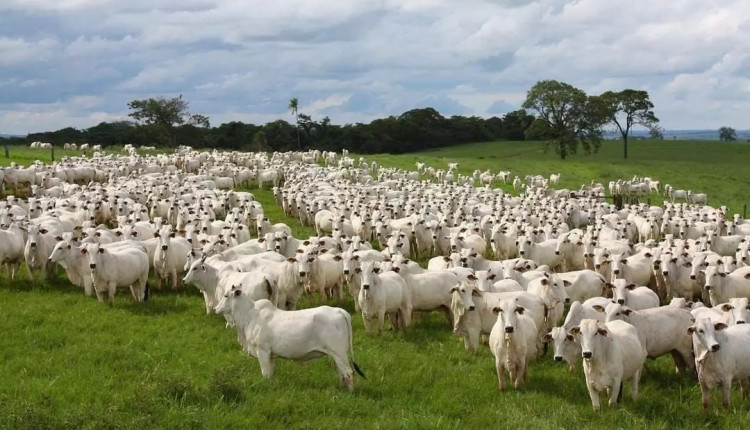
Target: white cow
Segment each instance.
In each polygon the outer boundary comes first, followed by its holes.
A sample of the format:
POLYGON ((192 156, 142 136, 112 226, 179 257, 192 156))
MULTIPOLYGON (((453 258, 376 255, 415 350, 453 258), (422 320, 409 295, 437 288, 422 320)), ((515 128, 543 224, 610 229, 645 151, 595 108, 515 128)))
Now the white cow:
POLYGON ((154 267, 157 277, 157 288, 161 289, 162 283, 166 279, 171 278, 171 287, 174 292, 178 289, 179 279, 178 275, 181 275, 187 262, 187 256, 192 248, 191 244, 183 237, 176 236, 176 232, 169 226, 164 226, 160 232, 154 234, 159 238, 160 244, 155 250, 154 261, 154 267))
POLYGON ((609 406, 617 403, 621 385, 624 379, 630 379, 631 396, 633 401, 637 400, 640 377, 647 353, 642 346, 636 329, 631 325, 623 321, 613 321, 609 323, 603 323, 590 319, 584 319, 579 326, 571 328, 571 334, 577 337, 581 345, 585 376, 587 386, 594 410, 600 410, 599 392, 606 390, 609 397, 609 406))
POLYGON ((635 327, 642 345, 646 350, 649 358, 656 358, 667 353, 671 353, 675 363, 675 367, 678 373, 683 373, 687 370, 694 372, 692 349, 692 341, 685 331, 693 324, 693 318, 689 311, 670 306, 665 306, 637 311, 615 303, 610 303, 605 310, 607 322, 621 320, 629 323, 635 327))
POLYGON ((704 288, 708 291, 711 303, 714 306, 718 304, 726 302, 733 297, 750 297, 750 267, 742 267, 728 274, 723 272, 722 268, 715 266, 709 266, 703 271, 706 280, 704 288))
POLYGON ((378 335, 382 333, 384 326, 385 316, 388 315, 394 329, 406 332, 411 321, 412 306, 411 301, 411 293, 405 280, 394 271, 382 272, 376 262, 364 261, 356 271, 361 277, 360 283, 361 287, 358 293, 357 300, 358 306, 362 313, 366 332, 370 335, 373 331, 372 320, 377 319, 375 328, 378 335))
POLYGON ((651 308, 659 307, 659 298, 657 294, 647 287, 639 287, 632 283, 628 283, 623 279, 615 279, 613 283, 608 283, 607 286, 612 289, 613 297, 613 301, 617 303, 628 307, 634 310, 641 310, 651 308))
MULTIPOLYGON (((350 365, 349 353, 353 354, 351 317, 345 310, 326 306, 294 311, 279 310, 268 300, 253 301, 238 288, 227 292, 215 308, 215 313, 229 315, 235 321, 238 337, 244 351, 258 359, 263 377, 268 378, 272 377, 274 372, 274 358, 278 357, 300 361, 306 361, 328 355, 334 360, 342 384, 352 391, 354 387, 353 371, 350 365)), ((355 362, 351 360, 354 370, 365 377, 355 362)))
POLYGON ((100 302, 104 301, 104 292, 108 293, 108 301, 110 305, 114 305, 114 298, 117 287, 130 287, 131 293, 135 300, 139 302, 147 300, 149 295, 149 287, 147 283, 149 270, 148 256, 145 248, 133 246, 117 249, 108 249, 99 244, 90 244, 82 247, 81 252, 87 254, 94 288, 100 302))
POLYGON ((538 333, 536 325, 530 316, 524 315, 525 308, 519 305, 515 298, 502 299, 492 310, 497 316, 496 322, 491 330, 489 338, 489 346, 495 358, 495 362, 500 391, 506 388, 505 371, 508 371, 510 380, 514 382, 514 387, 518 390, 525 380, 527 364, 537 355, 537 343, 538 333))
POLYGON ((24 241, 24 235, 17 223, 18 222, 12 221, 7 230, 0 229, 0 267, 6 264, 7 273, 10 280, 14 279, 15 275, 20 263, 24 260, 24 252, 25 248, 24 241))
POLYGON ((732 382, 736 379, 740 381, 743 398, 747 396, 750 386, 750 325, 745 324, 729 327, 725 324, 720 322, 715 323, 706 318, 700 318, 686 331, 692 336, 695 359, 695 365, 698 371, 698 377, 702 394, 702 404, 704 409, 708 408, 710 401, 710 390, 722 386, 722 402, 725 408, 729 408, 732 382))

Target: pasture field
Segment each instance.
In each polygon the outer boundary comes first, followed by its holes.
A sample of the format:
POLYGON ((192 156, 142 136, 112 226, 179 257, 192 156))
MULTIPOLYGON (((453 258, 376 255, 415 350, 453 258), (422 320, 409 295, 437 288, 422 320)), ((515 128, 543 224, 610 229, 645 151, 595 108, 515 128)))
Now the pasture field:
MULTIPOLYGON (((731 410, 723 410, 716 393, 709 411, 702 412, 697 381, 674 374, 670 357, 647 361, 638 403, 631 402, 626 389, 622 405, 593 413, 580 364, 571 374, 565 365, 553 362, 549 353, 531 365, 525 387, 498 393, 494 359, 486 346, 475 356, 466 351, 442 315, 418 317, 407 336, 386 332, 380 337, 365 336, 360 315, 354 315, 354 357, 368 378, 356 378, 354 394, 340 388, 332 360, 322 359, 301 365, 278 359, 274 378, 263 380, 256 359, 242 354, 233 329, 225 328, 223 317, 205 314, 203 300, 194 286, 176 292, 156 290, 147 304, 132 303, 128 293, 120 291, 112 308, 85 297, 79 289, 70 285, 64 274, 45 282, 29 281, 23 269, 17 280, 9 283, 4 272, 0 276, 0 428, 18 429, 73 428, 107 429, 112 428, 404 428, 645 428, 651 429, 694 428, 741 428, 750 418, 750 401, 741 402, 738 388, 733 390, 731 410)), ((631 161, 618 160, 622 145, 607 142, 599 155, 577 156, 562 162, 553 154, 543 154, 535 144, 509 142, 471 145, 415 154, 366 156, 385 166, 413 168, 415 160, 444 168, 447 161, 458 161, 464 174, 477 169, 510 170, 514 174, 561 172, 563 186, 578 188, 581 182, 649 175, 673 186, 707 192, 712 204, 740 205, 746 197, 746 180, 750 174, 742 159, 750 160, 748 146, 709 142, 717 148, 702 157, 693 152, 702 146, 692 142, 631 143, 631 161), (649 162, 640 158, 648 152, 649 162)), ((288 222, 297 237, 312 235, 312 231, 283 216, 269 190, 253 190, 272 222, 288 222)), ((32 159, 46 160, 26 149, 17 151, 32 159)), ((351 299, 341 303, 332 303, 353 312, 351 299)), ((304 299, 300 307, 316 305, 304 299)))

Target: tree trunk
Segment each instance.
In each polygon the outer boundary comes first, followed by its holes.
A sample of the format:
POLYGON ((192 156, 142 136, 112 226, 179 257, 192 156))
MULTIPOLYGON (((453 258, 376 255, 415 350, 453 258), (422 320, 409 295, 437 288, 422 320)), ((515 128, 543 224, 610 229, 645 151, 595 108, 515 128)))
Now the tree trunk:
POLYGON ((624 147, 623 145, 624 153, 624 158, 627 159, 628 157, 628 138, 627 134, 623 134, 623 141, 624 147))
POLYGON ((297 136, 298 150, 301 151, 301 144, 299 126, 299 121, 297 113, 296 115, 296 128, 297 136))
POLYGON ((11 158, 9 156, 9 146, 7 141, 5 142, 4 143, 4 148, 5 158, 7 159, 11 158))

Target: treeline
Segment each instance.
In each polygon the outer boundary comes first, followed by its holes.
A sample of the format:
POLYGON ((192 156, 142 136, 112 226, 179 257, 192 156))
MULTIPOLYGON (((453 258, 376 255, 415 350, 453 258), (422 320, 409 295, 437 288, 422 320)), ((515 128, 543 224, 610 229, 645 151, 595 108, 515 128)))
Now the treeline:
MULTIPOLYGON (((225 123, 215 127, 199 127, 192 125, 183 125, 175 128, 175 144, 201 148, 214 148, 240 150, 255 150, 282 151, 311 148, 338 151, 344 148, 360 153, 402 153, 463 143, 499 140, 525 140, 525 132, 535 118, 522 109, 502 116, 488 118, 457 116, 445 117, 431 107, 409 110, 400 115, 374 120, 368 124, 361 123, 341 125, 332 124, 328 116, 318 121, 300 112, 298 122, 299 134, 294 124, 281 120, 259 125, 236 122, 225 123)), ((27 145, 34 141, 48 142, 60 147, 65 143, 79 143, 100 144, 104 146, 128 144, 167 147, 172 140, 162 127, 125 121, 105 122, 83 130, 70 127, 55 131, 29 134, 26 138, 0 138, 1 142, 13 145, 27 145)))

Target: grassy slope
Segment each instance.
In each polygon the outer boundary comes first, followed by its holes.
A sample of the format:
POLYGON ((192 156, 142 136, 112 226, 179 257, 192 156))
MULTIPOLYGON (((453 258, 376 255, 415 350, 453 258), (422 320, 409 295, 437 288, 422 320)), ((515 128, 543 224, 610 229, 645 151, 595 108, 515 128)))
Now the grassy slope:
MULTIPOLYGON (((44 285, 22 279, 8 285, 3 272, 0 282, 0 376, 0 426, 7 428, 162 428, 297 427, 434 428, 483 427, 597 428, 613 426, 627 428, 695 428, 701 426, 732 428, 750 417, 750 404, 740 402, 738 390, 733 393, 733 409, 728 412, 714 406, 708 413, 699 412, 699 389, 694 381, 674 376, 668 358, 649 362, 642 381, 641 398, 635 405, 626 396, 625 405, 596 414, 590 411, 590 404, 580 368, 572 374, 546 357, 531 365, 528 384, 518 392, 497 393, 493 358, 486 348, 474 357, 464 350, 441 315, 418 319, 407 337, 387 333, 380 338, 365 337, 360 316, 354 317, 355 357, 369 379, 358 378, 354 395, 338 389, 334 365, 327 359, 300 365, 279 359, 273 380, 262 380, 256 359, 241 355, 233 329, 225 329, 222 318, 204 315, 202 299, 192 287, 180 293, 156 292, 151 303, 132 305, 126 293, 118 294, 114 310, 86 298, 65 280, 56 279, 44 285)), ((383 164, 410 167, 417 158, 437 166, 448 159, 460 161, 468 172, 475 168, 510 169, 514 174, 562 172, 566 180, 598 173, 592 161, 569 160, 562 164, 530 147, 528 156, 506 157, 517 152, 517 143, 455 148, 415 155, 375 157, 383 164), (472 160, 468 155, 479 153, 486 158, 472 160)), ((273 222, 288 221, 298 236, 311 234, 285 218, 273 204, 270 191, 255 192, 273 222)), ((691 187, 678 178, 667 176, 672 164, 667 162, 662 174, 653 177, 669 179, 675 186, 691 187)), ((606 159, 606 149, 596 156, 612 161, 618 152, 606 159)), ((349 302, 339 304, 353 312, 349 302)))
MULTIPOLYGON (((461 173, 470 174, 476 169, 493 171, 508 170, 514 175, 539 174, 547 176, 552 173, 562 173, 560 187, 576 189, 593 179, 606 185, 611 180, 631 178, 635 175, 648 176, 661 181, 662 186, 669 183, 676 188, 691 189, 696 192, 706 192, 712 205, 728 205, 731 211, 741 213, 743 205, 749 203, 746 186, 750 173, 750 144, 695 141, 636 141, 629 142, 629 160, 622 159, 622 143, 618 141, 605 141, 597 154, 577 154, 562 162, 554 152, 544 153, 542 145, 537 142, 501 142, 470 144, 396 156, 382 155, 371 157, 383 165, 414 169, 414 162, 420 161, 432 166, 445 169, 449 161, 459 161, 461 173)), ((653 203, 660 203, 663 198, 654 196, 653 203)))

